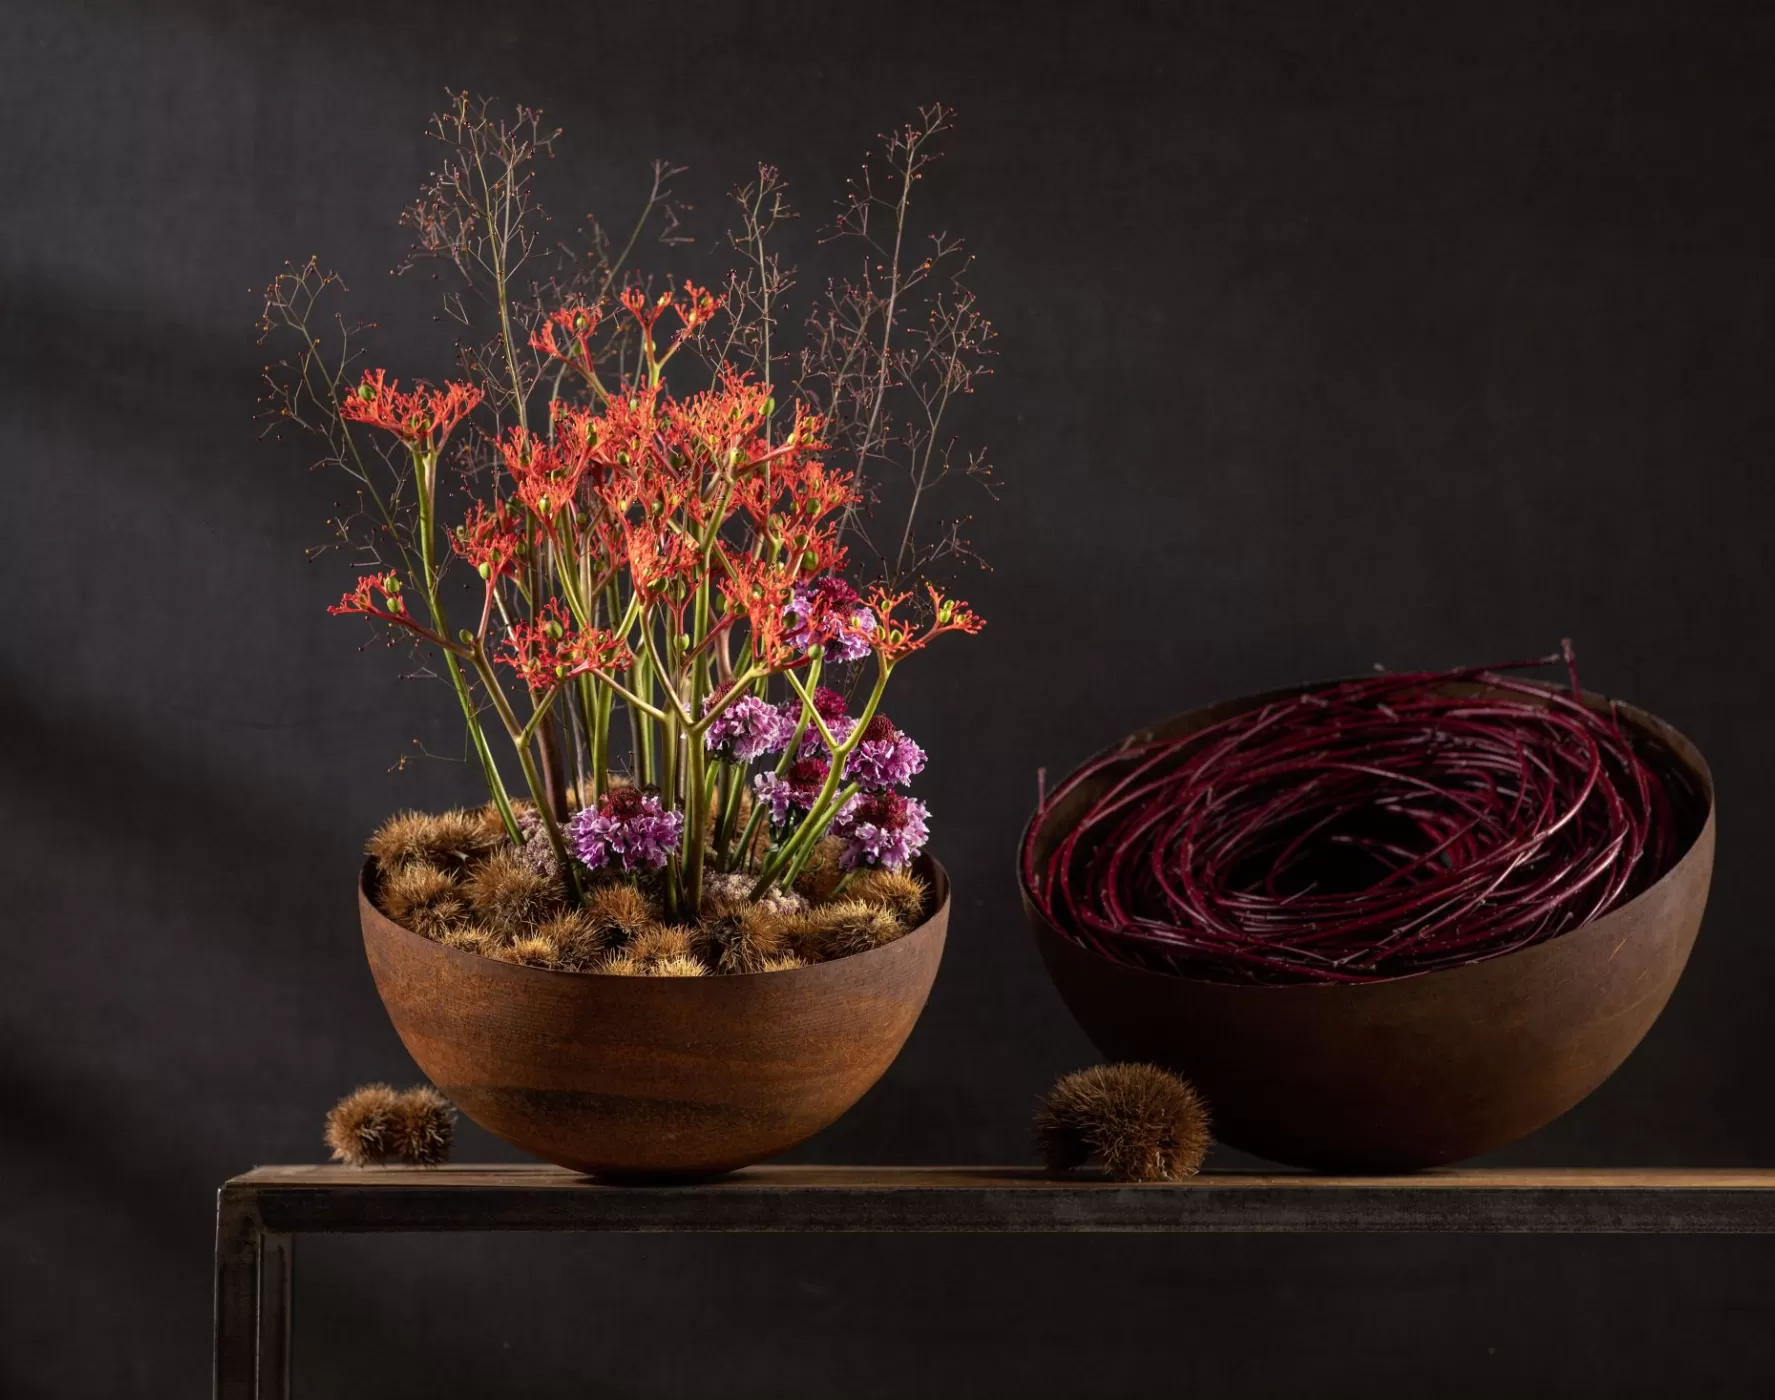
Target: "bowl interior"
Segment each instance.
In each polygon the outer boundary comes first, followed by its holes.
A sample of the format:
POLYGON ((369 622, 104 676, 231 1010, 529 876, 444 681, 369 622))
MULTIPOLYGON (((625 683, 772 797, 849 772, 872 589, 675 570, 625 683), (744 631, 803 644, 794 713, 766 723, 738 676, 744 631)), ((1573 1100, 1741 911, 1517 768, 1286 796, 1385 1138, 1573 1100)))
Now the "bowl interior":
MULTIPOLYGON (((1698 750, 1686 737, 1654 715, 1587 690, 1581 697, 1586 706, 1598 714, 1615 715, 1636 751, 1659 771, 1667 787, 1675 837, 1668 865, 1635 896, 1615 906, 1610 915, 1631 905, 1685 859, 1713 819, 1714 791, 1711 773, 1698 750)), ((1092 803, 1117 780, 1115 771, 1105 771, 1084 782, 1044 813, 1039 806, 1026 823, 1019 845, 1018 882, 1030 915, 1048 921, 1033 899, 1041 866, 1092 803)), ((1178 715, 1141 729, 1092 757, 1103 760, 1125 745, 1186 736, 1248 711, 1340 683, 1334 680, 1301 684, 1239 698, 1178 715)), ((1499 695, 1517 699, 1530 698, 1515 690, 1503 691, 1480 682, 1448 682, 1442 689, 1453 695, 1499 695)), ((1081 944, 1081 950, 1108 961, 1120 961, 1081 944)), ((1163 975, 1198 981, 1189 974, 1163 969, 1163 975)), ((1060 937, 1071 935, 1048 923, 1060 937)), ((1570 694, 1547 685, 1548 693, 1570 694)), ((1410 974, 1414 977, 1433 976, 1435 972, 1410 974)))

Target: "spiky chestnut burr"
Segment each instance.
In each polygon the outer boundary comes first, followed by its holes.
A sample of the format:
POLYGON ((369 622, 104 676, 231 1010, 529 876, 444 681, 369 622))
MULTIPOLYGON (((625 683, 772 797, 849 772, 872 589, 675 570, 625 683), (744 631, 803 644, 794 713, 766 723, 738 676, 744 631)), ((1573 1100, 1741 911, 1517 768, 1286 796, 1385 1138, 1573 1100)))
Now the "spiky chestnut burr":
POLYGON ((1207 1107, 1189 1082, 1151 1064, 1125 1063, 1092 1067, 1062 1077, 1046 1096, 1035 1118, 1036 1138, 1049 1171, 1070 1171, 1096 1157, 1112 1179, 1133 1182, 1174 1181, 1197 1173, 1211 1140, 1207 1107))
POLYGON ((324 1139, 332 1154, 332 1159, 356 1167, 382 1163, 395 1154, 398 1130, 398 1106, 400 1095, 387 1084, 377 1083, 360 1087, 344 1097, 330 1110, 326 1117, 324 1139))
POLYGON ((440 1165, 448 1159, 453 1142, 456 1111, 447 1099, 434 1088, 423 1084, 398 1095, 395 1106, 395 1123, 394 1143, 396 1155, 406 1164, 424 1167, 440 1165))

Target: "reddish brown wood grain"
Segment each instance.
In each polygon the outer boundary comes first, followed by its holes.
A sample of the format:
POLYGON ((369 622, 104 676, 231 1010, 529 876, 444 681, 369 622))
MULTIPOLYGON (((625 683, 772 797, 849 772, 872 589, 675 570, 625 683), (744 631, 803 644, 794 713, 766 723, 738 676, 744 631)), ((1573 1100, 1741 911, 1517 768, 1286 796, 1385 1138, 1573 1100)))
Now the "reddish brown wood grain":
MULTIPOLYGON (((1354 985, 1233 985, 1165 975, 1113 962, 1061 935, 1024 891, 1024 909, 1050 974, 1080 1025, 1109 1059, 1151 1061, 1188 1076, 1210 1103, 1216 1138, 1270 1160, 1330 1171, 1403 1171, 1454 1162, 1504 1146, 1554 1120, 1601 1084, 1638 1045, 1674 991, 1701 924, 1716 845, 1712 779, 1701 756, 1683 736, 1651 715, 1622 705, 1621 722, 1659 740, 1687 770, 1706 803, 1687 853, 1648 890, 1603 917, 1549 941, 1472 964, 1385 982, 1354 985)), ((1260 696, 1192 712, 1148 732, 1180 734, 1272 697, 1260 696)), ((1075 804, 1057 806, 1034 836, 1040 858, 1063 831, 1075 804)))
POLYGON ((918 928, 885 947, 839 960, 781 972, 684 978, 624 977, 522 967, 445 947, 395 925, 374 908, 360 882, 360 913, 369 964, 396 1030, 421 1070, 473 1121, 529 1153, 566 1167, 611 1178, 716 1175, 785 1151, 835 1121, 871 1087, 895 1058, 922 1010, 942 956, 950 903, 947 876, 928 856, 919 870, 931 884, 934 911, 918 928))

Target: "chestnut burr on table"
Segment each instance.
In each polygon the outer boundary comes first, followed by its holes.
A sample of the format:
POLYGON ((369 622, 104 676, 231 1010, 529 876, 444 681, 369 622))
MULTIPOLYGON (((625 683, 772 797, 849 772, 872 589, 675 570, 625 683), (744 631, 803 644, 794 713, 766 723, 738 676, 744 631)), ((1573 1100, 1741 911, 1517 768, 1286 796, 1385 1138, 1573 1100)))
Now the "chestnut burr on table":
POLYGON ((1027 1168, 756 1167, 707 1184, 611 1187, 554 1166, 462 1166, 426 1170, 300 1166, 263 1167, 228 1181, 219 1191, 214 1325, 215 1395, 221 1400, 289 1396, 293 1238, 302 1233, 405 1231, 964 1232, 1241 1232, 1758 1233, 1775 1231, 1775 1170, 1442 1170, 1389 1178, 1227 1171, 1172 1185, 1125 1185, 1087 1178, 1054 1179, 1027 1168))

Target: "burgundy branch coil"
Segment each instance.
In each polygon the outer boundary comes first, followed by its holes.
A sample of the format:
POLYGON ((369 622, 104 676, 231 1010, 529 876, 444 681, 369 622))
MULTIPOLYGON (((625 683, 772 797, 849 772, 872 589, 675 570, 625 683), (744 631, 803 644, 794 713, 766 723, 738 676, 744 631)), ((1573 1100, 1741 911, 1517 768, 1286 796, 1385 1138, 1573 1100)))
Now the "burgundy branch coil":
POLYGON ((1127 743, 1085 765, 1043 800, 1021 853, 1024 882, 1034 902, 1058 931, 1116 961, 1200 979, 1270 983, 1378 981, 1468 963, 1551 938, 1594 919, 1651 885, 1679 856, 1667 780, 1634 746, 1613 713, 1599 713, 1557 689, 1498 675, 1495 668, 1434 674, 1376 675, 1274 701, 1179 737, 1127 743), (1035 838, 1051 811, 1086 784, 1094 793, 1073 825, 1038 864, 1035 838))

